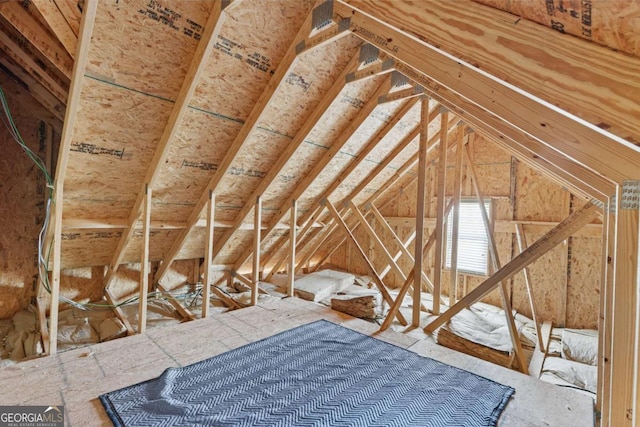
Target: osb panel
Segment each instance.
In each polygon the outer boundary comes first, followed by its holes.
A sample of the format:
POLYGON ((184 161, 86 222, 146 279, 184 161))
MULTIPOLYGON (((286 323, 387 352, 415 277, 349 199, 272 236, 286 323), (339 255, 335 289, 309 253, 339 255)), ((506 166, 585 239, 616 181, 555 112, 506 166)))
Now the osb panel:
MULTIPOLYGON (((355 46, 354 39, 349 38, 306 55, 298 60, 274 97, 268 108, 261 117, 258 129, 247 141, 241 150, 229 173, 223 178, 218 195, 219 200, 231 205, 242 206, 263 177, 267 174, 288 146, 324 93, 353 53, 355 46)), ((296 174, 300 175, 301 165, 297 163, 298 171, 282 170, 263 197, 263 206, 274 209, 278 207, 283 191, 287 194, 292 188, 292 177, 296 174)), ((324 141, 313 140, 308 136, 304 144, 314 144, 325 145, 324 141)), ((235 219, 235 213, 229 212, 230 219, 235 219)), ((270 217, 266 211, 265 221, 269 221, 270 217)), ((337 114, 333 112, 326 114, 337 114)))
MULTIPOLYGON (((167 163, 162 166, 155 199, 159 205, 152 215, 165 219, 185 219, 212 176, 270 78, 304 18, 309 2, 297 2, 289 7, 276 8, 254 3, 241 4, 230 10, 191 104, 191 109, 180 126, 177 140, 171 145, 167 163), (255 29, 266 31, 271 37, 266 37, 255 29)), ((268 169, 280 150, 288 143, 289 121, 281 120, 268 127, 264 119, 288 87, 284 86, 275 96, 257 129, 245 146, 220 187, 229 191, 217 193, 217 219, 233 219, 245 199, 268 169)), ((317 90, 309 90, 307 97, 301 97, 300 103, 308 101, 309 95, 317 95, 317 90)), ((314 76, 304 75, 294 67, 301 79, 311 80, 314 76)))
MULTIPOLYGON (((395 199, 395 203, 397 207, 397 216, 408 217, 416 217, 417 199, 417 195, 418 185, 417 180, 414 182, 397 195, 395 199)), ((388 192, 393 195, 393 189, 388 192)), ((427 199, 429 196, 427 194, 427 199)))
POLYGON ((86 73, 102 80, 137 91, 169 100, 175 100, 209 14, 212 4, 206 1, 180 0, 170 2, 165 0, 134 0, 130 2, 101 2, 97 10, 86 73))
POLYGON ((586 328, 597 329, 598 321, 602 259, 602 239, 596 238, 572 237, 570 241, 570 252, 571 256, 570 269, 570 275, 567 286, 567 328, 586 328))
MULTIPOLYGON (((345 145, 341 151, 332 159, 305 194, 305 198, 316 199, 323 193, 326 188, 339 177, 343 170, 347 168, 357 155, 373 136, 385 125, 382 121, 372 114, 362 124, 345 145)), ((392 107, 387 105, 378 108, 389 111, 392 107)))
POLYGON ((140 188, 150 160, 172 106, 170 103, 137 92, 129 91, 88 78, 84 81, 74 135, 70 148, 64 195, 65 200, 64 213, 66 218, 114 219, 127 218, 140 188))
MULTIPOLYGON (((251 136, 249 141, 240 152, 229 173, 222 178, 216 198, 220 203, 241 208, 246 203, 254 204, 256 200, 249 200, 249 197, 271 168, 290 141, 288 138, 259 130, 251 136)), ((235 219, 236 213, 229 213, 229 217, 224 217, 222 212, 218 212, 216 216, 220 219, 235 219)), ((250 222, 248 216, 246 221, 250 222)))
MULTIPOLYGON (((539 320, 552 320, 555 326, 563 325, 565 316, 562 302, 564 298, 565 291, 563 278, 566 274, 560 261, 565 254, 565 250, 562 243, 529 266, 531 284, 534 291, 539 320)), ((523 273, 519 273, 514 276, 514 283, 513 308, 526 315, 531 317, 531 311, 529 307, 529 302, 524 282, 523 273)), ((528 233, 525 225, 525 232, 529 245, 542 236, 540 234, 528 233)))
MULTIPOLYGON (((281 179, 276 180, 266 194, 266 199, 272 199, 280 194, 290 195, 293 190, 299 186, 301 182, 313 168, 358 113, 364 104, 373 94, 381 82, 380 78, 347 85, 336 98, 329 108, 306 138, 304 143, 296 151, 286 164, 281 173, 281 179)), ((312 199, 307 191, 300 200, 300 209, 308 209, 310 204, 306 199, 312 199)), ((280 198, 270 204, 270 207, 278 208, 285 198, 280 198)), ((271 221, 271 217, 268 213, 264 220, 271 221)), ((309 187, 314 189, 314 183, 309 187)), ((317 190, 318 194, 321 189, 317 190)))
POLYGON ((561 203, 565 198, 565 190, 547 180, 542 175, 521 163, 518 163, 517 167, 516 176, 517 181, 516 194, 515 219, 524 220, 559 221, 564 220, 564 213, 566 209, 561 203))
MULTIPOLYGON (((478 163, 474 164, 476 175, 483 197, 498 196, 509 196, 510 192, 510 171, 511 165, 509 161, 504 162, 478 163)), ((453 187, 449 187, 449 182, 453 185, 453 175, 447 182, 448 186, 453 192, 453 187)), ((466 172, 463 169, 463 178, 466 172)), ((473 196, 475 196, 475 191, 472 192, 473 196)))
POLYGON ((269 108, 261 117, 258 126, 293 137, 305 123, 307 118, 315 109, 318 102, 335 82, 336 78, 342 71, 357 50, 361 42, 357 37, 350 35, 328 45, 315 49, 299 57, 289 71, 281 87, 274 95, 269 108))
MULTIPOLYGON (((350 272, 358 274, 370 274, 366 264, 360 253, 350 240, 348 240, 350 248, 349 251, 350 257, 347 266, 350 272)), ((367 255, 369 252, 369 237, 363 229, 359 227, 353 234, 363 250, 364 250, 367 255)))
POLYGON ((78 6, 78 2, 74 0, 54 0, 54 2, 65 18, 72 30, 75 35, 77 36, 79 32, 79 28, 81 19, 81 11, 78 6))
MULTIPOLYGON (((0 258, 2 262, 0 270, 0 318, 9 318, 28 304, 37 278, 37 238, 44 219, 45 183, 44 177, 9 134, 5 126, 0 126, 0 143, 3 147, 0 159, 0 244, 0 258)), ((27 145, 39 156, 45 157, 47 153, 43 131, 45 123, 41 121, 41 117, 48 117, 43 108, 21 87, 8 78, 4 73, 0 73, 0 84, 5 92, 15 123, 27 145)))
POLYGON ((347 260, 347 246, 346 242, 340 246, 332 255, 328 260, 328 264, 329 264, 343 270, 348 271, 347 260))
POLYGON ((394 177, 400 167, 411 157, 416 154, 418 147, 418 141, 416 139, 398 155, 398 157, 374 179, 367 185, 360 195, 357 196, 353 201, 359 205, 367 200, 380 188, 385 188, 385 191, 378 197, 376 205, 380 205, 386 202, 389 198, 393 198, 400 190, 400 188, 412 179, 416 177, 417 171, 417 166, 406 173, 395 186, 388 187, 388 181, 394 177))
POLYGON ((227 243, 216 257, 214 262, 221 264, 232 264, 236 262, 240 256, 244 255, 250 246, 252 249, 254 234, 252 230, 238 230, 227 243))
MULTIPOLYGON (((170 146, 166 162, 161 165, 159 173, 160 178, 154 188, 153 195, 153 204, 151 212, 152 219, 175 220, 185 220, 191 212, 200 195, 217 169, 228 147, 241 127, 241 123, 215 115, 211 115, 194 109, 189 109, 186 114, 177 136, 170 146)), ((218 199, 217 204, 225 204, 218 199)))
POLYGON ((242 121, 246 119, 282 58, 313 4, 312 0, 291 2, 286 0, 258 0, 249 2, 240 2, 224 12, 227 16, 211 56, 207 64, 191 105, 198 108, 242 121))
MULTIPOLYGON (((412 197, 415 197, 415 190, 410 190, 410 182, 416 177, 417 171, 417 165, 414 168, 404 174, 395 185, 385 189, 378 197, 375 203, 376 207, 380 207, 395 200, 398 196, 404 193, 410 194, 408 195, 410 201, 412 197)), ((391 173, 386 177, 382 174, 366 187, 368 188, 376 190, 381 187, 377 185, 385 185, 386 182, 396 171, 390 171, 391 173)), ((399 215, 401 211, 399 206, 399 215)), ((385 212, 383 207, 382 213, 385 212)), ((384 171, 386 173, 388 169, 384 171)))
MULTIPOLYGON (((62 236, 62 268, 70 268, 105 265, 109 264, 122 233, 120 230, 90 229, 85 230, 63 231, 62 236)), ((178 230, 150 230, 150 261, 160 261, 163 256, 163 248, 175 239, 178 230)), ((136 230, 125 252, 123 262, 138 262, 141 258, 141 232, 136 230)))
POLYGON ((640 2, 626 0, 612 0, 602 1, 584 0, 580 1, 574 0, 522 0, 518 1, 504 0, 474 0, 552 28, 558 31, 576 36, 599 43, 606 46, 635 55, 640 57, 640 2))
MULTIPOLYGON (((288 229, 277 229, 265 237, 263 233, 261 246, 262 250, 262 254, 263 258, 265 255, 273 250, 278 250, 282 253, 288 252, 289 248, 289 241, 288 237, 284 242, 284 245, 277 248, 274 246, 276 242, 278 242, 281 237, 290 235, 288 229)), ((272 266, 274 259, 270 263, 265 265, 265 267, 272 266)))
POLYGON ((486 138, 480 132, 476 132, 469 135, 473 135, 472 142, 472 157, 475 164, 485 164, 509 162, 511 158, 510 154, 486 138))
MULTIPOLYGON (((346 199, 361 182, 368 178, 373 171, 398 145, 413 129, 418 121, 420 112, 419 105, 415 105, 404 117, 378 144, 374 150, 355 168, 336 190, 330 199, 335 202, 340 202, 346 199)), ((392 162, 389 166, 364 189, 361 194, 356 196, 353 201, 358 204, 369 198, 378 187, 376 185, 388 180, 390 176, 394 174, 397 169, 397 165, 402 164, 405 158, 411 156, 417 148, 417 137, 414 142, 400 154, 396 160, 392 162)), ((380 110, 377 116, 382 117, 383 110, 380 110)), ((397 104, 398 109, 403 104, 397 104)))

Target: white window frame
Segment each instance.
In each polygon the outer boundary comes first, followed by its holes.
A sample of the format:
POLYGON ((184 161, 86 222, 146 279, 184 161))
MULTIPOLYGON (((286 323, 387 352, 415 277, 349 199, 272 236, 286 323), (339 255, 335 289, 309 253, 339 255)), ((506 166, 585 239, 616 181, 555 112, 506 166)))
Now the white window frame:
MULTIPOLYGON (((488 267, 489 259, 489 245, 478 199, 472 198, 463 198, 460 202, 460 208, 458 238, 458 250, 457 269, 459 273, 481 276, 487 276, 489 271, 488 267)), ((447 235, 445 253, 445 269, 451 270, 451 263, 452 240, 451 238, 453 226, 453 208, 449 213, 446 231, 447 235)), ((484 203, 487 210, 488 217, 491 218, 491 212, 492 206, 491 199, 485 199, 484 203)))

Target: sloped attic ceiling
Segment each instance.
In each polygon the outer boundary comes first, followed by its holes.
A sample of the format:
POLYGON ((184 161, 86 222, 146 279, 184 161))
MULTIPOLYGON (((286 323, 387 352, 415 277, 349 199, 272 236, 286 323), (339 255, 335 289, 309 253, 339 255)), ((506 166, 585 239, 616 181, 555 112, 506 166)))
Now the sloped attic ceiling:
MULTIPOLYGON (((217 21, 209 18, 211 2, 172 3, 171 12, 146 3, 99 5, 69 151, 64 183, 62 267, 110 264, 120 244, 124 243, 120 262, 138 262, 141 256, 139 230, 125 243, 124 225, 137 218, 147 182, 153 191, 151 206, 151 260, 163 260, 177 241, 175 259, 199 258, 204 254, 205 234, 203 205, 208 199, 208 189, 214 190, 216 201, 216 263, 233 263, 251 244, 253 233, 241 224, 251 222, 256 195, 262 194, 262 222, 274 228, 288 210, 295 192, 300 215, 313 208, 319 195, 355 158, 370 140, 402 108, 404 117, 334 193, 339 201, 355 186, 417 125, 419 108, 404 108, 407 101, 378 102, 395 84, 407 89, 406 81, 386 74, 361 80, 346 76, 374 58, 375 50, 359 50, 361 40, 343 31, 334 42, 296 55, 299 44, 309 35, 311 16, 301 25, 313 5, 309 2, 287 2, 285 7, 247 2, 229 6, 217 21), (188 74, 196 91, 185 103, 180 85, 188 74), (173 126, 175 111, 186 106, 183 120, 173 126), (197 51, 199 42, 210 39, 208 52, 197 51), (193 79, 193 70, 202 62, 200 80, 193 79), (187 236, 186 224, 195 224, 187 236), (170 23, 160 9, 173 17, 170 23)), ((402 151, 371 186, 378 186, 418 149, 415 142, 402 151)), ((437 132, 439 119, 433 122, 437 132)))
POLYGON ((206 208, 210 194, 215 195, 215 264, 238 265, 251 253, 254 204, 260 194, 265 254, 288 232, 287 218, 292 199, 297 200, 300 226, 313 215, 325 197, 338 206, 343 200, 365 201, 400 171, 416 163, 421 103, 414 98, 424 90, 429 97, 431 145, 437 146, 440 124, 438 104, 447 107, 467 124, 485 134, 519 158, 585 197, 608 198, 621 178, 632 177, 639 153, 623 142, 640 140, 633 118, 638 112, 637 58, 624 56, 548 31, 539 39, 545 48, 544 55, 523 43, 545 29, 471 2, 466 8, 442 3, 431 4, 427 15, 423 4, 363 1, 314 3, 310 1, 161 2, 155 1, 85 3, 87 22, 79 26, 79 4, 59 0, 58 12, 39 9, 40 17, 56 35, 64 49, 75 54, 73 37, 55 25, 54 15, 60 12, 81 40, 58 167, 58 193, 62 207, 61 268, 108 264, 112 273, 120 263, 140 261, 142 214, 146 188, 150 189, 151 260, 164 261, 157 279, 173 259, 203 257, 206 237, 206 208), (440 48, 610 132, 595 129, 455 60, 447 55, 432 63, 441 53, 426 44, 440 48), (604 166, 608 143, 616 167, 604 166), (361 10, 387 20, 393 27, 368 18, 361 10), (604 56, 608 59, 592 64, 591 58, 604 56), (592 83, 605 77, 604 88, 592 83), (418 80, 421 86, 392 69, 418 80), (565 49, 554 54, 552 46, 565 49), (394 33, 393 26, 407 33, 394 33))

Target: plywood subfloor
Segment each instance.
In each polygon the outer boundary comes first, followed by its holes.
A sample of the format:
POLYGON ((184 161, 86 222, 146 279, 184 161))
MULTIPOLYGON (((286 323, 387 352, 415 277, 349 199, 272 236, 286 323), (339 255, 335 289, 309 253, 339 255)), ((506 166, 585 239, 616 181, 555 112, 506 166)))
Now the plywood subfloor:
POLYGON ((507 406, 500 420, 499 426, 593 426, 593 406, 591 398, 529 377, 406 334, 390 331, 377 335, 377 325, 340 313, 314 303, 293 298, 288 298, 263 305, 215 315, 209 318, 171 326, 155 328, 144 335, 138 335, 78 349, 0 369, 0 382, 3 386, 0 395, 0 405, 65 405, 67 426, 90 426, 111 425, 98 399, 98 395, 158 376, 167 368, 190 364, 293 327, 321 319, 326 319, 421 354, 516 388, 516 394, 507 406))

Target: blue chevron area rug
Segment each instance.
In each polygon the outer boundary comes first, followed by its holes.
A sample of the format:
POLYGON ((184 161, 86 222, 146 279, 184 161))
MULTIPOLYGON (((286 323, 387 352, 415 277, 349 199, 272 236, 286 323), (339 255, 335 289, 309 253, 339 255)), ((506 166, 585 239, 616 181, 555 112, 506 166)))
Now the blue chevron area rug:
POLYGON ((160 377, 102 395, 100 399, 115 426, 434 426, 494 426, 515 389, 474 374, 436 361, 327 321, 322 320, 295 328, 185 367, 167 369, 160 377))

